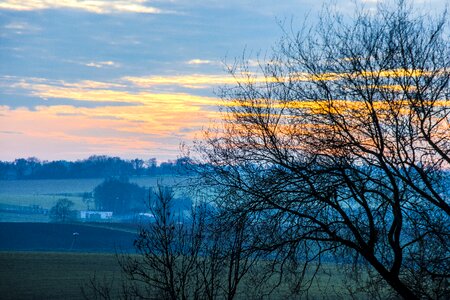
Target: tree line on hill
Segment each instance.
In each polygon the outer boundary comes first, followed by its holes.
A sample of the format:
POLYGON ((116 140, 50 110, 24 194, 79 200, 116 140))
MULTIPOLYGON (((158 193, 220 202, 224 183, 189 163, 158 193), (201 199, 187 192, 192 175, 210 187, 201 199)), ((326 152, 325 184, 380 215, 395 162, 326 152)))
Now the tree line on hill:
POLYGON ((92 178, 120 176, 131 177, 129 176, 181 174, 187 175, 189 172, 187 167, 190 163, 189 159, 184 157, 171 161, 161 162, 160 165, 154 157, 148 160, 137 159, 126 160, 118 157, 100 156, 95 155, 83 160, 71 161, 62 160, 54 161, 41 161, 36 158, 22 158, 11 161, 0 161, 0 180, 33 179, 59 179, 82 178, 92 178))

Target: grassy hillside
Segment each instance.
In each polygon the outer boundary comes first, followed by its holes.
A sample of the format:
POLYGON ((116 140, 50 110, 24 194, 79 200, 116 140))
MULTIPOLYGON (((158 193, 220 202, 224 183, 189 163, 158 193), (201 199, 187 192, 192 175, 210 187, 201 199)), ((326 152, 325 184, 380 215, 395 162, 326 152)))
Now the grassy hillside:
MULTIPOLYGON (((49 216, 44 214, 13 212, 9 211, 11 205, 17 208, 27 208, 34 207, 48 209, 54 206, 59 199, 66 198, 74 203, 73 210, 85 210, 89 207, 81 200, 84 192, 92 192, 96 186, 103 182, 104 178, 91 178, 89 179, 68 179, 46 180, 0 180, 0 222, 49 222, 49 216)), ((163 176, 142 176, 130 178, 130 182, 135 183, 143 187, 155 187, 158 183, 169 186, 180 185, 189 177, 163 176)), ((182 193, 182 189, 177 187, 176 191, 178 194, 182 193)), ((91 202, 90 209, 95 208, 91 202)))

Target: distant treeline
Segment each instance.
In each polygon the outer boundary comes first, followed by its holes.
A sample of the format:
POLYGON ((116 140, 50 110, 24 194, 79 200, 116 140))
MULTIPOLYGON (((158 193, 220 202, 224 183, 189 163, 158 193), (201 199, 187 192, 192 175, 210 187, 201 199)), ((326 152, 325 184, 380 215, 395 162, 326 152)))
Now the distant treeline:
POLYGON ((123 177, 138 176, 146 175, 150 176, 155 175, 161 175, 180 174, 185 175, 189 173, 190 160, 187 158, 182 158, 172 161, 163 162, 159 164, 155 158, 147 160, 137 159, 125 160, 118 157, 100 156, 92 156, 86 159, 74 161, 59 160, 57 161, 41 161, 36 158, 21 158, 10 162, 6 161, 0 161, 0 179, 4 180, 25 179, 57 179, 80 178, 103 178, 119 176, 123 177))

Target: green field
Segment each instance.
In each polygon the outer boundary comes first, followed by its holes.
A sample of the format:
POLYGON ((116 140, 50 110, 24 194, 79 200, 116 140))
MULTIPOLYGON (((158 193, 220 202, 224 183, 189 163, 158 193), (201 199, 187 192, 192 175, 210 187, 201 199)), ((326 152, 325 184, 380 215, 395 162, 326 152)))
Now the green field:
MULTIPOLYGON (((111 283, 116 294, 120 287, 121 281, 121 272, 114 254, 65 253, 49 252, 0 252, 0 291, 1 299, 83 299, 81 287, 86 287, 87 282, 94 275, 103 282, 111 283)), ((334 274, 333 276, 321 275, 315 284, 313 284, 307 296, 298 297, 288 296, 287 289, 283 288, 283 283, 281 289, 262 299, 343 299, 347 298, 345 288, 342 283, 342 274, 332 266, 327 269, 334 274)), ((255 287, 243 282, 238 299, 250 299, 249 293, 251 294, 255 287)), ((357 299, 365 299, 360 294, 357 299)))
MULTIPOLYGON (((82 200, 82 194, 85 192, 92 192, 96 186, 100 184, 105 179, 101 178, 94 178, 92 179, 69 179, 47 180, 0 180, 0 205, 39 206, 45 209, 49 209, 54 206, 58 199, 62 198, 66 198, 74 202, 74 210, 84 210, 88 208, 82 200)), ((160 177, 133 177, 129 180, 141 186, 150 187, 155 187, 158 183, 171 186, 182 181, 183 177, 164 176, 160 177)), ((22 216, 0 215, 0 221, 26 221, 26 217, 22 216)), ((46 217, 42 221, 48 221, 46 217)), ((39 221, 35 219, 31 221, 39 221)))
POLYGON ((95 274, 100 278, 106 277, 109 280, 120 277, 120 270, 116 258, 114 254, 58 253, 33 252, 0 252, 0 299, 12 299, 83 299, 80 288, 86 283, 89 278, 95 274))

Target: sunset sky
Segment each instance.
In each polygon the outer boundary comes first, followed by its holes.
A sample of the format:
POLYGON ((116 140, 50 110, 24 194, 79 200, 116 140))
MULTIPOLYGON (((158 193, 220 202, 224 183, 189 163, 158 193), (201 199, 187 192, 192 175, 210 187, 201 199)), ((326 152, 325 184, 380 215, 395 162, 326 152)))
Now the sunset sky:
MULTIPOLYGON (((210 1, 190 0, 117 0, 7 0, 0 3, 0 160, 12 160, 16 158, 33 156, 48 160, 63 159, 72 160, 86 158, 94 153, 129 158, 145 158, 155 157, 161 160, 173 159, 180 155, 180 142, 190 144, 195 137, 200 137, 201 130, 219 118, 217 106, 219 102, 215 93, 220 86, 233 83, 233 79, 226 75, 223 62, 231 63, 245 51, 250 57, 264 56, 282 35, 279 23, 294 18, 293 25, 301 25, 306 15, 314 17, 325 2, 315 0, 253 1, 243 0, 210 1)), ((336 0, 335 5, 344 12, 351 12, 353 5, 351 0, 336 0)), ((445 0, 415 1, 435 9, 443 8, 445 0)), ((377 1, 359 0, 370 7, 377 1)))

